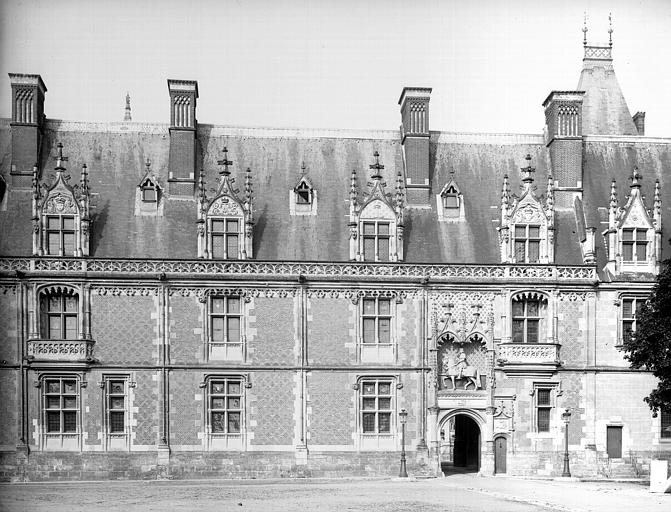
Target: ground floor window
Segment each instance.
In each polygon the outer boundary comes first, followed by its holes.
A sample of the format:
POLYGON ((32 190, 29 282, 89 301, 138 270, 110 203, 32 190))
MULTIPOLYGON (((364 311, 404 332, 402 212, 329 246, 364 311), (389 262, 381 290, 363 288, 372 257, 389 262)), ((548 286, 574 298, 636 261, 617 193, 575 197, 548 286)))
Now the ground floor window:
POLYGON ((671 410, 662 410, 660 414, 661 420, 660 419, 661 427, 661 439, 671 439, 671 410))

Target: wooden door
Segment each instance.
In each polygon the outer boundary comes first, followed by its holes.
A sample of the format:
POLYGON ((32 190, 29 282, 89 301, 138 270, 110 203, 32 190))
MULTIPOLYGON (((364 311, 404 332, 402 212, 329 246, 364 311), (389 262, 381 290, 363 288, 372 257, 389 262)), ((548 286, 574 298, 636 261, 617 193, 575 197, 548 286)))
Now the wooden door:
POLYGON ((502 436, 495 438, 495 473, 506 473, 507 442, 506 438, 502 436))
POLYGON ((622 427, 618 426, 607 426, 607 453, 609 458, 622 458, 622 427))

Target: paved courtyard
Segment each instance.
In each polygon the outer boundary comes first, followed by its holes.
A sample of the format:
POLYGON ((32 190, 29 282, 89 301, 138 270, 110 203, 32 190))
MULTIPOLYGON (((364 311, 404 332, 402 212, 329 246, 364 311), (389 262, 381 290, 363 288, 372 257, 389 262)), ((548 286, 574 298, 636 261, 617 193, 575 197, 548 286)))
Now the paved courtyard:
POLYGON ((445 478, 413 481, 402 481, 395 479, 334 480, 230 481, 213 480, 201 481, 137 481, 0 484, 0 509, 4 512, 24 511, 37 512, 105 512, 120 510, 126 512, 178 510, 183 511, 238 511, 243 512, 296 511, 437 512, 457 511, 462 512, 488 510, 500 512, 551 511, 587 511, 668 512, 671 508, 671 495, 655 495, 648 493, 647 488, 638 484, 603 482, 562 482, 500 478, 483 478, 472 475, 456 475, 445 478))

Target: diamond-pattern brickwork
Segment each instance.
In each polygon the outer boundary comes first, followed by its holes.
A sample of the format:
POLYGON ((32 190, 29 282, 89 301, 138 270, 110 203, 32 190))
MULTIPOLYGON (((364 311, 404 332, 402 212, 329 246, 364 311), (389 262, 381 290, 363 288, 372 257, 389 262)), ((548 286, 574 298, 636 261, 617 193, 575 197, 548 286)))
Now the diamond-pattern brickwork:
POLYGON ((184 297, 174 294, 170 299, 170 360, 174 363, 195 363, 202 359, 203 345, 202 339, 203 321, 201 317, 201 304, 196 297, 184 297))
POLYGON ((17 394, 17 388, 16 390, 18 372, 9 370, 4 370, 0 372, 0 445, 16 445, 18 441, 18 437, 16 429, 16 412, 15 402, 17 394))
POLYGON ((254 329, 255 335, 248 335, 248 347, 250 351, 250 362, 263 365, 294 364, 297 357, 295 353, 294 305, 292 298, 262 298, 258 297, 253 300, 253 308, 250 308, 250 326, 254 329))
POLYGON ((92 334, 96 342, 93 356, 104 364, 116 363, 121 364, 155 364, 158 356, 157 344, 158 332, 156 297, 130 296, 104 296, 92 294, 91 300, 92 334))
POLYGON ((258 445, 292 445, 294 436, 294 400, 293 391, 294 387, 293 374, 288 372, 260 372, 252 374, 252 388, 248 390, 250 413, 247 417, 250 421, 250 429, 254 434, 251 444, 258 445))
POLYGON ((16 341, 17 331, 16 323, 17 317, 17 296, 13 287, 11 288, 0 288, 0 359, 9 362, 13 362, 17 360, 16 353, 17 339, 16 341))
POLYGON ((581 327, 584 323, 584 308, 585 302, 581 301, 568 302, 564 301, 559 303, 558 322, 558 341, 561 345, 560 357, 568 366, 586 364, 585 342, 584 338, 585 334, 581 327))
POLYGON ((198 432, 202 431, 203 414, 202 410, 203 404, 202 400, 196 401, 194 398, 196 394, 202 394, 203 390, 199 388, 199 383, 202 379, 201 374, 183 371, 173 371, 170 375, 170 438, 171 444, 186 445, 200 445, 201 442, 198 437, 198 432))
POLYGON ((311 297, 310 302, 310 313, 311 319, 308 323, 310 349, 308 355, 310 364, 345 364, 354 362, 354 354, 350 350, 347 345, 355 342, 350 335, 350 301, 346 299, 330 298, 321 298, 311 297))
POLYGON ((355 420, 355 397, 356 391, 352 389, 352 377, 345 373, 321 372, 312 372, 308 379, 308 405, 309 409, 308 418, 310 444, 325 445, 349 445, 353 444, 352 434, 354 430, 355 420))
POLYGON ((146 371, 147 372, 137 372, 137 384, 134 391, 135 399, 133 405, 138 411, 133 415, 136 423, 133 428, 134 437, 133 442, 134 445, 156 445, 157 440, 159 420, 158 409, 158 383, 155 378, 158 373, 146 371))

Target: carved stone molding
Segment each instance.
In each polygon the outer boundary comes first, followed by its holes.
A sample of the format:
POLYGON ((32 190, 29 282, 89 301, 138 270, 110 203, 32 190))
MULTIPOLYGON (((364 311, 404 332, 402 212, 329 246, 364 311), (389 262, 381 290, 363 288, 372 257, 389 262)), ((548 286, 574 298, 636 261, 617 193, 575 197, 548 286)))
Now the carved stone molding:
POLYGON ((13 285, 0 285, 0 294, 5 295, 15 295, 17 290, 17 286, 13 285))
POLYGON ((595 266, 568 266, 486 265, 418 264, 393 263, 387 264, 369 264, 362 262, 331 262, 317 263, 287 262, 188 260, 140 260, 53 258, 1 258, 0 271, 15 271, 97 272, 129 274, 144 273, 197 274, 201 277, 205 275, 286 276, 297 276, 302 274, 308 278, 335 277, 367 278, 371 277, 407 278, 454 279, 462 281, 503 280, 524 278, 555 281, 568 280, 599 280, 595 266))
POLYGON ((90 340, 29 340, 27 350, 28 357, 37 361, 87 362, 92 360, 93 356, 93 349, 94 341, 90 340))
POLYGON ((113 286, 92 286, 91 289, 93 293, 102 296, 110 295, 111 296, 157 296, 159 288, 157 287, 135 287, 127 286, 129 287, 113 286))
POLYGON ((192 287, 169 287, 168 292, 169 296, 195 297, 204 302, 211 296, 231 296, 240 297, 248 302, 253 298, 280 298, 295 297, 297 294, 297 289, 287 288, 254 288, 232 287, 200 288, 192 287))
POLYGON ((307 296, 310 298, 343 298, 351 300, 353 304, 357 304, 361 298, 367 297, 384 298, 394 299, 399 304, 408 298, 416 298, 420 296, 420 292, 409 290, 396 290, 364 289, 358 289, 354 290, 348 289, 307 289, 307 296))

